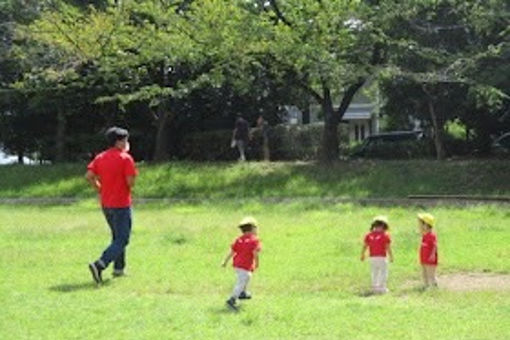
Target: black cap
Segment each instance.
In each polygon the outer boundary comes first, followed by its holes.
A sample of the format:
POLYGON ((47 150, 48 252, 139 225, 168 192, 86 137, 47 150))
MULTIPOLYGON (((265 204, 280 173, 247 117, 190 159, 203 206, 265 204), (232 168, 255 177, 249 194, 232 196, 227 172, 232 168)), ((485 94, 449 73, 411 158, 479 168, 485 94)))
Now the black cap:
POLYGON ((106 131, 105 135, 108 142, 110 146, 113 146, 118 141, 126 138, 130 136, 129 135, 128 130, 117 127, 113 126, 115 127, 111 127, 106 131))

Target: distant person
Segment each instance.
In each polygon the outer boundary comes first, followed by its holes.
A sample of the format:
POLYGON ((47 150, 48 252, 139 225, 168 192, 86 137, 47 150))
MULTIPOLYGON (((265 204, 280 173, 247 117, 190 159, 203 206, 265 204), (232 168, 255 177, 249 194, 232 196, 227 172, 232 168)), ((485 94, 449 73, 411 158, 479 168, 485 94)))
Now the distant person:
POLYGON ((270 161, 269 137, 269 126, 268 122, 264 119, 262 115, 260 115, 257 120, 257 128, 260 130, 262 139, 262 159, 265 161, 270 161))
POLYGON ((94 280, 97 284, 103 283, 102 272, 114 261, 113 277, 123 276, 126 264, 126 247, 129 242, 132 224, 131 206, 132 202, 131 191, 134 185, 137 172, 134 161, 129 152, 128 131, 117 127, 107 129, 106 136, 110 148, 97 155, 87 166, 86 178, 93 188, 99 192, 103 212, 112 234, 111 244, 106 248, 99 259, 88 265, 94 280))
POLYGON ((433 287, 437 287, 436 270, 438 263, 438 252, 437 239, 436 235, 433 231, 436 221, 434 216, 428 213, 420 213, 418 216, 418 226, 422 235, 420 250, 420 261, 422 268, 423 279, 425 288, 433 287))
POLYGON ((245 153, 250 139, 249 123, 241 116, 239 115, 236 120, 232 138, 232 147, 237 147, 240 155, 239 160, 242 161, 246 161, 246 157, 245 153))
POLYGON ((234 310, 238 310, 237 299, 251 299, 251 295, 247 290, 252 274, 259 265, 259 253, 261 250, 261 244, 257 236, 257 221, 252 217, 245 217, 239 224, 242 235, 235 240, 231 247, 230 253, 226 257, 222 264, 224 268, 232 257, 233 259, 233 266, 237 275, 237 280, 232 295, 226 302, 228 307, 234 310))
POLYGON ((383 294, 388 292, 387 286, 388 272, 388 267, 387 254, 391 262, 393 262, 393 255, 391 249, 391 238, 387 232, 389 228, 388 220, 386 216, 378 216, 373 219, 369 233, 365 235, 361 256, 361 261, 365 260, 366 249, 369 249, 369 253, 371 265, 371 270, 372 292, 376 294, 383 294))

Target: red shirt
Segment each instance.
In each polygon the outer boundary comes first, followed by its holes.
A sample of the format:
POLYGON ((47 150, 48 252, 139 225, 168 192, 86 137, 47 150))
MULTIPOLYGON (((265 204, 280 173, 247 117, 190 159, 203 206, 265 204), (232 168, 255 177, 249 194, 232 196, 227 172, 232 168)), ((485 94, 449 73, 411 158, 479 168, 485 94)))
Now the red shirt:
POLYGON ((231 247, 232 251, 235 253, 233 259, 233 267, 239 268, 251 271, 255 271, 255 253, 261 250, 261 244, 259 240, 255 234, 250 233, 246 233, 237 238, 234 242, 231 247))
POLYGON ((372 231, 365 236, 364 243, 368 246, 370 255, 372 257, 386 257, 386 248, 391 242, 390 235, 383 231, 372 231))
POLYGON ((100 193, 102 206, 106 208, 125 208, 130 206, 132 202, 131 195, 131 191, 127 183, 126 176, 136 176, 137 172, 134 161, 129 153, 122 151, 117 148, 110 148, 96 156, 92 162, 86 168, 99 177, 101 185, 100 193))
POLYGON ((435 234, 430 231, 422 236, 422 240, 420 248, 420 260, 421 264, 434 265, 438 265, 437 244, 437 238, 435 234), (432 256, 432 261, 431 259, 432 256))

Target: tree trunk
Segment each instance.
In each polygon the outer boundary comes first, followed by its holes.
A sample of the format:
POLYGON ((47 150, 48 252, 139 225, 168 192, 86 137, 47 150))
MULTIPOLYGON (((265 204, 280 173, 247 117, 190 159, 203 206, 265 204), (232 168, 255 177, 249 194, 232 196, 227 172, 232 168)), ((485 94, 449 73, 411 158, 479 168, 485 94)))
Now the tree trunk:
POLYGON ((66 123, 67 125, 65 113, 62 111, 57 112, 57 120, 55 146, 55 162, 59 163, 65 161, 65 145, 66 123))
POLYGON ((170 114, 164 107, 164 105, 160 105, 158 109, 159 113, 156 121, 157 131, 156 135, 154 155, 153 160, 156 162, 163 162, 169 160, 168 145, 168 130, 167 125, 170 119, 170 114))
POLYGON ((357 83, 350 85, 345 92, 341 102, 337 110, 334 110, 331 96, 329 88, 323 84, 323 90, 324 94, 322 102, 322 107, 325 117, 324 121, 325 123, 322 142, 321 160, 328 162, 334 161, 339 159, 339 149, 338 126, 354 97, 358 90, 362 87, 365 82, 365 79, 360 79, 357 83))
POLYGON ((326 162, 331 162, 339 159, 339 151, 338 128, 339 121, 336 116, 334 110, 331 96, 329 88, 327 86, 323 86, 323 97, 321 105, 324 113, 324 127, 321 145, 320 160, 326 162))
POLYGON ((335 161, 339 159, 339 151, 338 126, 338 122, 333 119, 325 120, 325 123, 323 132, 322 141, 321 160, 325 162, 330 162, 335 161))
POLYGON ((446 157, 446 152, 444 146, 444 140, 443 136, 444 130, 444 121, 438 115, 435 109, 434 104, 434 98, 428 90, 425 85, 422 85, 423 90, 427 96, 427 104, 430 117, 434 131, 434 135, 433 137, 436 154, 436 160, 444 160, 446 157))
POLYGON ((304 101, 304 107, 302 113, 302 124, 307 125, 305 124, 310 124, 310 113, 311 115, 310 108, 310 102, 309 97, 305 97, 307 98, 304 101))
POLYGON ((431 98, 429 98, 427 103, 434 131, 434 143, 436 152, 436 156, 437 160, 443 160, 446 158, 446 154, 444 146, 443 137, 443 125, 444 125, 438 117, 436 112, 431 98))

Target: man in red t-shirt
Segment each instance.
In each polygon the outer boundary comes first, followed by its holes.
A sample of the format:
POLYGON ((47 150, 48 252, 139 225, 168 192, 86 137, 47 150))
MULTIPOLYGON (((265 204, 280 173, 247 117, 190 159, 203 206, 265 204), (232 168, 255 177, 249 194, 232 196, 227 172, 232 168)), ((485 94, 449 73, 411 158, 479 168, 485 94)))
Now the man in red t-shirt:
POLYGON ((231 246, 231 250, 221 265, 225 267, 229 260, 233 257, 233 266, 237 275, 237 282, 234 288, 232 296, 226 302, 229 307, 237 311, 236 299, 250 299, 251 295, 246 290, 252 275, 252 273, 259 265, 258 254, 261 249, 261 244, 257 236, 257 221, 252 217, 246 217, 238 224, 243 234, 235 240, 231 246))
POLYGON ((89 264, 89 268, 96 283, 102 283, 102 272, 110 263, 114 261, 114 276, 123 276, 125 266, 125 249, 129 242, 132 223, 131 207, 132 201, 131 190, 134 185, 137 172, 134 161, 129 152, 128 131, 117 127, 113 127, 107 130, 106 135, 110 148, 97 155, 87 167, 86 179, 99 194, 104 215, 112 233, 112 241, 97 261, 89 264))

